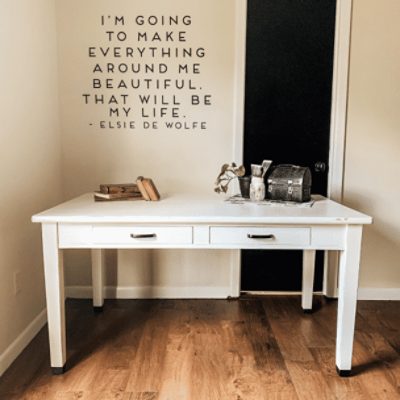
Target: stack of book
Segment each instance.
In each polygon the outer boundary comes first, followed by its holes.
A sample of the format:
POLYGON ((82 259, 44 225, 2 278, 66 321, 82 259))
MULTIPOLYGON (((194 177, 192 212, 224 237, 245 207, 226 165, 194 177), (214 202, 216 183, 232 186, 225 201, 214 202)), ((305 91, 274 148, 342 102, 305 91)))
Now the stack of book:
POLYGON ((101 184, 98 191, 94 191, 94 197, 95 201, 107 201, 130 200, 139 200, 144 199, 136 183, 127 183, 125 184, 101 184))
POLYGON ((98 191, 94 191, 94 201, 107 201, 130 200, 139 200, 156 201, 160 200, 160 195, 152 179, 139 176, 136 181, 136 183, 116 184, 101 184, 98 191))

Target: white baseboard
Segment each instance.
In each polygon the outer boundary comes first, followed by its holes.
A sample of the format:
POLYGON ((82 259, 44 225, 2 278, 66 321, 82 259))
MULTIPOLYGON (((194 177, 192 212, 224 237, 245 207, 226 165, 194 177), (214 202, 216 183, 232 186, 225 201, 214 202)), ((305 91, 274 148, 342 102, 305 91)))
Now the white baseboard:
POLYGON ((358 300, 385 300, 400 301, 400 288, 358 288, 358 300))
MULTIPOLYGON (((400 301, 400 288, 358 288, 358 300, 381 300, 400 301)), ((284 291, 246 291, 248 292, 241 292, 252 295, 264 296, 262 295, 268 296, 272 295, 277 296, 282 295, 286 296, 291 295, 302 295, 301 291, 290 291, 292 292, 284 291)), ((324 295, 324 293, 320 292, 314 292, 313 295, 324 295)))
POLYGON ((0 377, 20 354, 47 322, 47 318, 46 309, 43 309, 39 314, 24 330, 11 344, 0 356, 0 377))
MULTIPOLYGON (((214 299, 222 299, 231 296, 231 287, 204 287, 200 286, 192 287, 162 287, 158 286, 130 287, 121 287, 107 286, 105 289, 105 299, 154 299, 160 298, 171 299, 205 298, 214 299)), ((400 300, 400 288, 358 288, 358 300, 400 300)), ((92 299, 92 286, 68 286, 66 289, 66 297, 70 298, 85 299, 92 299)), ((247 294, 258 295, 301 295, 301 292, 287 292, 255 291, 257 292, 248 291, 247 294)), ((321 295, 321 292, 314 292, 315 295, 321 295)))
MULTIPOLYGON (((223 287, 197 286, 193 287, 184 287, 138 286, 125 287, 105 286, 104 297, 107 299, 157 299, 161 298, 166 299, 188 299, 192 298, 221 299, 231 296, 231 286, 223 287)), ((66 289, 66 297, 71 298, 84 299, 88 299, 92 298, 92 286, 68 286, 66 289)))
MULTIPOLYGON (((299 291, 241 291, 241 294, 245 295, 262 296, 301 296, 303 292, 299 291)), ((321 292, 313 292, 313 295, 323 295, 323 293, 321 292)))

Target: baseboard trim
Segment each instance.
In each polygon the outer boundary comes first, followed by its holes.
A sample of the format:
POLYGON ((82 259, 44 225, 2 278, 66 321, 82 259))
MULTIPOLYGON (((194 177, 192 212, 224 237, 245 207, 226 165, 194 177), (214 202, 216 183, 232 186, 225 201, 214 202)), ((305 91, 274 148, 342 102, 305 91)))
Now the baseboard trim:
MULTIPOLYGON (((358 288, 358 300, 379 300, 400 301, 400 288, 358 288)), ((302 295, 301 291, 242 291, 241 294, 244 294, 258 296, 269 296, 273 295, 275 296, 302 295)), ((313 295, 324 295, 324 293, 320 292, 314 292, 313 295)))
MULTIPOLYGON (((297 296, 302 295, 302 291, 241 291, 242 296, 243 295, 258 296, 297 296)), ((321 292, 313 292, 314 295, 323 295, 323 293, 321 292)))
MULTIPOLYGON (((123 287, 107 286, 104 293, 105 299, 155 299, 159 298, 174 299, 205 298, 214 299, 226 298, 231 296, 231 287, 213 287, 205 286, 185 287, 137 286, 123 287)), ((389 300, 396 301, 400 300, 400 288, 359 288, 358 293, 358 300, 389 300)), ((69 286, 65 288, 66 297, 80 299, 92 299, 92 286, 69 286)), ((301 291, 242 291, 241 294, 261 296, 283 296, 294 295, 298 296, 302 294, 301 291)), ((314 295, 323 295, 323 292, 314 292, 314 295)))
MULTIPOLYGON (((164 299, 194 299, 198 298, 215 299, 223 299, 231 296, 231 286, 223 287, 197 286, 193 287, 179 287, 143 286, 137 286, 124 287, 106 286, 104 292, 104 297, 107 299, 164 299)), ((92 299, 92 286, 68 286, 65 291, 68 298, 85 299, 92 299)))
POLYGON ((379 300, 400 301, 400 288, 359 288, 358 293, 358 300, 379 300))
POLYGON ((47 323, 47 318, 46 309, 43 309, 34 319, 0 356, 0 378, 8 368, 37 334, 43 327, 47 323))

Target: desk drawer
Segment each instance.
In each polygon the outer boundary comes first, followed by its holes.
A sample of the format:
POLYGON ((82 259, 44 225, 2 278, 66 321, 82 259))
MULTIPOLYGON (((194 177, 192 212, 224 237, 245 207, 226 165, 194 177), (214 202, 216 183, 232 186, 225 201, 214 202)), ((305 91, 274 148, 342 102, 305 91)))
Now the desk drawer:
POLYGON ((138 247, 143 247, 157 245, 166 245, 191 244, 193 240, 192 226, 175 227, 163 226, 131 226, 125 225, 108 227, 110 226, 93 226, 93 241, 95 244, 122 245, 138 245, 138 247))
POLYGON ((282 245, 294 246, 306 246, 310 244, 310 228, 304 227, 210 227, 210 243, 217 245, 243 245, 243 247, 270 247, 282 245))

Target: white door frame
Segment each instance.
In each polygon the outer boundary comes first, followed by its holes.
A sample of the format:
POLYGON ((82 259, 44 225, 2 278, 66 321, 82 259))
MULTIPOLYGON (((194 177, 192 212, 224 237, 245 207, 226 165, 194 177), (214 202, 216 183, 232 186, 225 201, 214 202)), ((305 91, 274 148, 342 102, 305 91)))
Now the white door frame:
MULTIPOLYGON (((342 200, 346 127, 348 95, 348 84, 351 30, 352 6, 352 0, 336 0, 335 36, 334 53, 330 136, 328 187, 328 197, 338 202, 342 200)), ((236 25, 234 43, 236 52, 235 57, 234 96, 233 129, 234 140, 233 145, 233 159, 239 163, 243 162, 244 101, 245 97, 245 66, 246 44, 247 0, 235 0, 236 25)), ((325 258, 323 288, 324 295, 331 297, 337 297, 338 268, 338 252, 329 252, 325 258)), ((239 252, 235 252, 236 256, 232 257, 232 266, 237 272, 240 261, 239 252)))
MULTIPOLYGON (((336 11, 334 60, 333 75, 332 98, 330 135, 329 169, 328 178, 328 197, 342 203, 343 190, 346 128, 347 117, 350 50, 352 11, 352 0, 337 0, 336 11)), ((323 293, 329 297, 337 297, 338 277, 338 252, 327 252, 325 258, 323 288, 323 293)))

